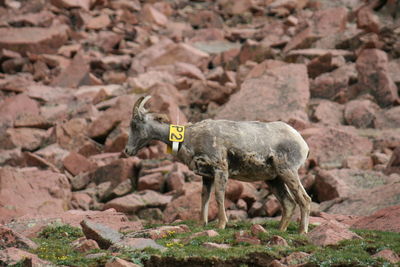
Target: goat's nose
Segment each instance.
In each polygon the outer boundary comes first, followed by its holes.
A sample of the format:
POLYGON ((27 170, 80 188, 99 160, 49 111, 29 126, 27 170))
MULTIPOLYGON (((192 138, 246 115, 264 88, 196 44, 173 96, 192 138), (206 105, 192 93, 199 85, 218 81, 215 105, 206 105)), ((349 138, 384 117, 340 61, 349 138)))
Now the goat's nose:
POLYGON ((128 148, 125 148, 124 151, 125 154, 128 155, 129 155, 128 148))

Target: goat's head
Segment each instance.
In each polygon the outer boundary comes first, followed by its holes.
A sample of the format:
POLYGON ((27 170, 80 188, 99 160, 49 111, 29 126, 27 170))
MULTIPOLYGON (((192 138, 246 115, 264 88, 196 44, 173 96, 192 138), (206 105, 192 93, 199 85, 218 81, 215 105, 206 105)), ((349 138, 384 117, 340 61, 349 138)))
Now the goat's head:
POLYGON ((154 133, 154 129, 158 129, 156 126, 169 121, 167 115, 161 114, 151 113, 146 110, 144 106, 151 96, 147 96, 145 97, 140 97, 134 105, 133 110, 132 118, 130 123, 129 136, 128 141, 125 148, 125 153, 130 156, 136 155, 139 150, 144 147, 152 140, 155 138, 154 133))

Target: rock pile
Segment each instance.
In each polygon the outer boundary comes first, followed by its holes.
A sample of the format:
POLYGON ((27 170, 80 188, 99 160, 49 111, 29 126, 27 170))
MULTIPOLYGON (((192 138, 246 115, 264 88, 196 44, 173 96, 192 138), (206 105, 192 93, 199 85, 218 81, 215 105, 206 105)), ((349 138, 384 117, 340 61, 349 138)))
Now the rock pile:
MULTIPOLYGON (((310 146, 310 156, 306 166, 301 170, 301 180, 314 199, 313 211, 365 216, 370 215, 382 208, 400 204, 400 163, 399 159, 400 135, 400 6, 395 0, 379 6, 378 1, 222 1, 140 1, 136 0, 72 1, 68 0, 34 1, 0 0, 0 223, 24 223, 24 216, 47 216, 48 220, 68 210, 95 210, 102 214, 112 208, 133 222, 167 222, 198 218, 200 211, 201 179, 165 152, 165 145, 157 142, 141 150, 137 157, 122 158, 120 153, 127 142, 132 105, 143 93, 152 95, 149 105, 151 110, 167 114, 173 123, 193 122, 208 118, 237 120, 286 121, 300 131, 310 146)), ((279 205, 264 184, 229 181, 226 198, 229 218, 242 220, 247 218, 279 215, 279 205)), ((212 199, 209 216, 211 220, 217 216, 216 202, 212 199)), ((390 216, 391 221, 400 222, 400 217, 390 216)))

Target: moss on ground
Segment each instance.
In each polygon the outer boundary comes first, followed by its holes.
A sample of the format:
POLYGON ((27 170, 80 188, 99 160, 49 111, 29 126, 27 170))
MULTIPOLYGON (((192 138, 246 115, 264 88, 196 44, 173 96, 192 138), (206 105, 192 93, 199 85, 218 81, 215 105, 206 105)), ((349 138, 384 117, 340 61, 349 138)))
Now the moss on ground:
MULTIPOLYGON (((117 255, 105 250, 97 250, 81 253, 74 251, 71 244, 75 240, 83 235, 80 229, 65 225, 52 225, 43 230, 35 241, 39 244, 39 248, 31 252, 35 253, 41 258, 52 262, 57 265, 76 266, 103 266, 108 259, 116 256, 141 265, 151 265, 152 257, 157 257, 159 263, 163 259, 172 259, 177 262, 188 262, 188 259, 201 259, 205 261, 238 262, 237 266, 244 265, 242 260, 257 255, 264 255, 271 259, 278 259, 300 251, 312 254, 307 260, 311 266, 394 266, 383 259, 373 259, 372 255, 384 249, 390 249, 400 254, 400 233, 359 230, 353 230, 364 239, 357 240, 348 240, 341 242, 337 245, 325 247, 319 247, 311 244, 305 236, 297 234, 297 224, 291 223, 287 232, 283 233, 277 230, 278 222, 274 221, 267 221, 261 225, 268 231, 258 236, 261 241, 261 245, 252 245, 244 243, 236 243, 234 234, 240 230, 248 231, 252 224, 247 222, 230 223, 225 230, 216 229, 216 224, 212 223, 205 227, 199 226, 194 221, 186 221, 177 224, 187 224, 192 232, 184 233, 177 233, 171 232, 164 238, 157 240, 159 244, 169 248, 163 252, 153 249, 145 249, 141 251, 122 251, 117 255), (289 246, 285 247, 268 245, 268 241, 276 234, 286 239, 289 246), (200 236, 187 241, 193 233, 211 229, 216 230, 220 235, 211 237, 200 236), (222 243, 231 245, 230 249, 211 249, 203 247, 204 242, 222 243), (93 259, 87 258, 86 255, 102 252, 103 256, 93 259)), ((154 227, 157 225, 148 225, 147 228, 154 227)), ((179 266, 187 266, 183 264, 179 266)))

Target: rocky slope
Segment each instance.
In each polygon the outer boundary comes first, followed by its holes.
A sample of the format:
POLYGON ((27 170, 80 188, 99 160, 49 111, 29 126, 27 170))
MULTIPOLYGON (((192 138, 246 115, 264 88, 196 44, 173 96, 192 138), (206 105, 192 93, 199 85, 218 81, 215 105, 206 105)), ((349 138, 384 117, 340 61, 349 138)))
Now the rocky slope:
MULTIPOLYGON (((239 120, 286 121, 301 132, 311 149, 310 157, 300 174, 303 183, 313 199, 314 222, 329 221, 343 221, 355 227, 400 232, 398 210, 400 202, 400 7, 398 1, 275 1, 271 0, 199 1, 174 0, 169 1, 107 0, 38 0, 30 1, 0 0, 0 223, 26 236, 55 219, 69 224, 67 213, 80 213, 77 225, 85 218, 108 218, 107 212, 116 212, 121 216, 116 230, 126 229, 139 230, 145 222, 171 223, 176 220, 198 219, 200 210, 201 179, 165 152, 165 145, 156 142, 141 151, 137 157, 121 158, 121 152, 128 138, 127 130, 134 101, 143 94, 153 95, 148 105, 151 110, 167 114, 172 122, 187 123, 209 118, 239 120), (386 217, 385 225, 378 222, 386 217)), ((279 216, 279 204, 264 184, 229 181, 226 195, 228 214, 231 220, 240 220, 279 216)), ((212 200, 209 217, 216 218, 216 202, 212 200)))

